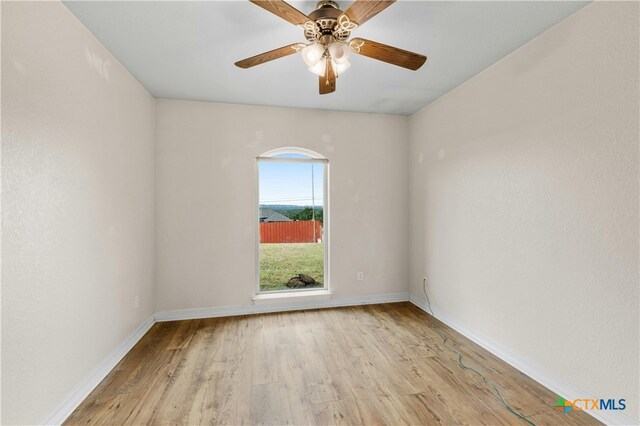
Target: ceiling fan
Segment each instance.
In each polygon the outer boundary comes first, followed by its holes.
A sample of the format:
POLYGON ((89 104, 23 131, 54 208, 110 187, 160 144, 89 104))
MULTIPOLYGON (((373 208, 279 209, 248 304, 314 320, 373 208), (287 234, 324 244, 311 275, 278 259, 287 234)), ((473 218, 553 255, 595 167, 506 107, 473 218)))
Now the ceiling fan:
POLYGON ((426 62, 426 56, 418 54, 362 38, 354 38, 350 40, 351 32, 395 2, 397 0, 355 0, 349 8, 343 12, 334 0, 322 0, 317 3, 316 9, 307 16, 283 0, 249 0, 253 3, 291 23, 303 29, 305 37, 309 43, 296 43, 282 47, 236 62, 235 65, 241 68, 248 68, 299 52, 311 72, 319 75, 319 91, 320 95, 334 92, 336 88, 336 78, 350 67, 348 59, 351 52, 416 71, 426 62))

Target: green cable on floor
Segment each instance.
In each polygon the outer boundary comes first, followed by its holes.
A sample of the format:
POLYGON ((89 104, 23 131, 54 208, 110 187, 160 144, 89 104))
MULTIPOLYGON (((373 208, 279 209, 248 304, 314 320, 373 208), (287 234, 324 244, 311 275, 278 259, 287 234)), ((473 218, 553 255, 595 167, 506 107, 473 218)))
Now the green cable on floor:
MULTIPOLYGON (((458 364, 462 369, 470 371, 476 374, 482 379, 484 383, 491 386, 502 405, 511 413, 533 426, 537 425, 534 423, 525 416, 509 406, 504 399, 495 384, 474 368, 466 366, 462 361, 462 353, 450 347, 451 350, 455 351, 458 356, 458 364)), ((426 278, 423 281, 423 289, 426 299, 428 309, 431 315, 431 328, 439 335, 443 338, 443 343, 446 347, 447 336, 434 327, 433 322, 433 318, 435 318, 426 289, 426 278)))

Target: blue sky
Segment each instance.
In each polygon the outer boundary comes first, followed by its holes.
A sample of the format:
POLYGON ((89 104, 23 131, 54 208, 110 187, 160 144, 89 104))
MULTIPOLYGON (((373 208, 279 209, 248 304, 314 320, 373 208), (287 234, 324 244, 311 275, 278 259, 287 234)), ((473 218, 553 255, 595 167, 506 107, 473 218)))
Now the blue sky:
POLYGON ((259 162, 259 204, 285 204, 307 206, 312 205, 312 167, 313 167, 315 194, 315 206, 323 206, 323 187, 324 163, 308 163, 294 162, 290 163, 270 162, 259 162))

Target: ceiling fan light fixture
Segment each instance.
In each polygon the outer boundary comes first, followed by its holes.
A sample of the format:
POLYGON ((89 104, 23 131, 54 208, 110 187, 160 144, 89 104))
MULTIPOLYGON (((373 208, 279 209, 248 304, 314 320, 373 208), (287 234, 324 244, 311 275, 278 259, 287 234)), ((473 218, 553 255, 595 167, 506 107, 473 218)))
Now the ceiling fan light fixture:
POLYGON ((326 58, 322 58, 313 65, 308 68, 310 72, 311 72, 321 77, 325 75, 326 69, 326 58))
POLYGON ((333 42, 328 46, 328 50, 331 57, 335 64, 342 64, 348 61, 349 56, 352 50, 345 44, 337 42, 333 42))
POLYGON ((306 40, 311 44, 295 43, 238 61, 234 65, 244 69, 297 53, 302 53, 303 60, 310 72, 319 76, 319 94, 323 95, 336 92, 336 77, 350 68, 349 57, 353 53, 415 71, 422 67, 427 60, 426 56, 376 42, 360 38, 350 39, 352 31, 359 27, 395 2, 397 0, 354 0, 346 11, 342 11, 335 0, 318 0, 315 10, 306 15, 295 8, 284 0, 249 0, 254 4, 302 29, 306 40))
POLYGON ((305 63, 308 67, 312 67, 322 60, 324 53, 324 46, 318 43, 313 43, 306 47, 302 51, 302 57, 305 63))

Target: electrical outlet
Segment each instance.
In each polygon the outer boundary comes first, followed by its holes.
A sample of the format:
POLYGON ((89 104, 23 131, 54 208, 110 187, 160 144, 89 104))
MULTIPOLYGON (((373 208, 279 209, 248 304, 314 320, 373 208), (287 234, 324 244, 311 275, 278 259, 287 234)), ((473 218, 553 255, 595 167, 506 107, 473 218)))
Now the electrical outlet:
POLYGON ((138 309, 139 305, 139 297, 137 294, 134 299, 134 308, 137 309, 138 309))
POLYGON ((357 280, 359 281, 363 281, 364 278, 363 273, 362 271, 358 271, 357 274, 357 280))

